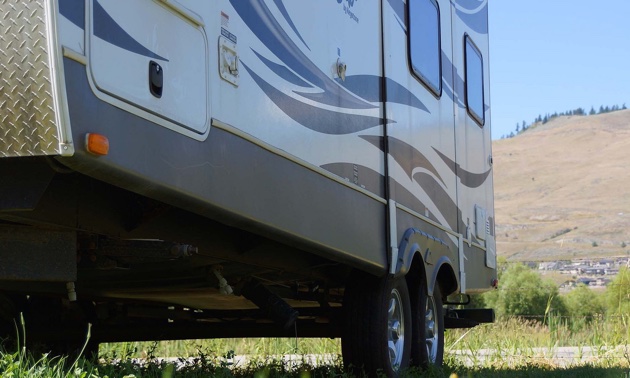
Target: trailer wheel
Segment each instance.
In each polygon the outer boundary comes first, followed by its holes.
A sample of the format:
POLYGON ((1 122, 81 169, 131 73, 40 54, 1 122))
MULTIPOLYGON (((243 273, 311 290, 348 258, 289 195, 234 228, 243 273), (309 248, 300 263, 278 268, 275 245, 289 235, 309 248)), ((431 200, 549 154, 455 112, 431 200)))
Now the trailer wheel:
POLYGON ((428 296, 426 288, 426 282, 423 278, 419 287, 412 297, 413 304, 412 309, 414 324, 412 343, 412 364, 425 368, 431 365, 437 366, 441 366, 443 362, 444 350, 444 316, 442 295, 439 285, 436 284, 433 292, 433 296, 428 296))
POLYGON ((354 274, 346 286, 343 305, 344 311, 344 332, 342 338, 342 348, 344 364, 349 369, 356 369, 360 375, 361 369, 371 376, 380 372, 388 376, 395 376, 403 369, 409 366, 411 347, 411 304, 407 284, 404 277, 395 279, 390 277, 379 278, 362 274, 354 274))

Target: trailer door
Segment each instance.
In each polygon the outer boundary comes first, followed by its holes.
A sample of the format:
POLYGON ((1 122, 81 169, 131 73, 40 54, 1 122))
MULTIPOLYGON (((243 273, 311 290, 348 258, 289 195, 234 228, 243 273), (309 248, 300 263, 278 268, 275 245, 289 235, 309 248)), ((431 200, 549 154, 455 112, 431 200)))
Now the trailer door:
POLYGON ((446 238, 444 231, 456 231, 458 226, 455 177, 446 161, 455 159, 454 128, 452 98, 452 62, 450 2, 446 0, 389 0, 383 2, 384 23, 384 74, 386 78, 386 119, 395 121, 387 127, 390 154, 389 165, 392 200, 421 216, 412 223, 398 224, 399 233, 409 228, 418 228, 432 235, 441 235, 441 240, 446 238))
POLYGON ((490 279, 483 274, 485 268, 494 268, 495 262, 492 166, 489 100, 489 83, 487 1, 476 1, 458 0, 453 2, 451 10, 453 37, 453 48, 454 84, 457 99, 454 104, 457 154, 456 166, 458 179, 458 206, 461 210, 465 228, 459 231, 471 242, 467 244, 467 285, 468 289, 489 287, 490 279))

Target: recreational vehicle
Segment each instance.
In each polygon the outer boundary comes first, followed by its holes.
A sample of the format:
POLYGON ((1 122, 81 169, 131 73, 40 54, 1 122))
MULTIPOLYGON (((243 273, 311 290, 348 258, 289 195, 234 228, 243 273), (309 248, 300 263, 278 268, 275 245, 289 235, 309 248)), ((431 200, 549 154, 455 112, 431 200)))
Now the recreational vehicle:
POLYGON ((112 341, 199 338, 294 336, 341 338, 345 364, 393 376, 406 367, 442 363, 444 328, 467 327, 494 320, 491 309, 457 309, 467 295, 492 289, 497 285, 489 95, 487 0, 133 0, 0 0, 0 328, 3 336, 15 335, 15 319, 24 318, 27 346, 36 342, 62 354, 83 343, 90 326, 89 347, 112 341))

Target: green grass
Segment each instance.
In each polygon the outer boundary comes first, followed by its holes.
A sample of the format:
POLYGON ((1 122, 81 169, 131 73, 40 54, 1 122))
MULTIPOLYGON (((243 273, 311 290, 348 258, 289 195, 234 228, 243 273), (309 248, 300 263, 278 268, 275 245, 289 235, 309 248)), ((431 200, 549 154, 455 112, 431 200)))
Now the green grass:
MULTIPOLYGON (((343 378, 352 376, 344 371, 341 365, 337 363, 321 366, 313 366, 306 364, 293 366, 273 359, 253 362, 244 367, 234 368, 223 362, 202 356, 195 359, 179 361, 177 368, 175 363, 155 360, 142 363, 132 360, 114 361, 105 361, 95 364, 82 360, 69 366, 65 359, 43 357, 37 360, 21 353, 0 353, 0 377, 62 378, 149 377, 161 378, 180 377, 220 377, 233 378, 248 377, 265 378, 286 377, 307 378, 330 377, 343 378)), ((408 371, 403 374, 404 377, 466 378, 479 377, 547 377, 551 378, 580 377, 628 378, 630 373, 627 367, 617 366, 575 366, 563 368, 541 364, 530 364, 514 367, 481 367, 469 368, 449 362, 443 369, 431 369, 427 372, 408 371)))
MULTIPOLYGON (((301 378, 330 377, 352 377, 344 370, 340 354, 340 340, 319 339, 223 339, 151 343, 125 343, 105 344, 100 347, 101 358, 97 364, 86 360, 44 356, 36 358, 28 354, 23 348, 17 351, 0 351, 0 377, 100 378, 126 377, 231 377, 297 377, 301 378), (309 354, 328 355, 326 362, 307 360, 309 354), (295 355, 294 360, 288 361, 281 359, 286 354, 295 355), (235 354, 249 356, 247 361, 239 361, 235 354), (178 357, 166 360, 160 357, 178 357)), ((623 318, 597 318, 580 326, 570 325, 562 318, 550 317, 544 323, 513 318, 467 330, 447 331, 445 366, 441 369, 432 369, 428 372, 408 371, 402 376, 411 377, 442 377, 449 378, 498 377, 603 377, 630 378, 630 354, 629 331, 623 318), (595 348, 597 356, 578 363, 561 364, 545 355, 544 351, 565 345, 595 348), (488 349, 484 358, 462 358, 461 353, 478 356, 488 349), (614 346, 614 352, 609 349, 614 346)))

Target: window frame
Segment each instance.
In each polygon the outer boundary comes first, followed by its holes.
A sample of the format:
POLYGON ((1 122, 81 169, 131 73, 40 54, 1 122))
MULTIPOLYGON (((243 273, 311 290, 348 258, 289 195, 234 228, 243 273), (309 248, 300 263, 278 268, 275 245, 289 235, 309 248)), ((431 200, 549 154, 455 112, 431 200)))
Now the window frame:
POLYGON ((413 63, 412 48, 412 37, 413 39, 412 31, 413 29, 411 17, 411 3, 413 0, 407 0, 406 4, 407 26, 407 50, 409 69, 413 76, 435 96, 439 99, 442 95, 443 87, 442 53, 441 10, 437 0, 415 0, 416 1, 427 1, 433 4, 437 10, 438 38, 438 73, 439 77, 438 88, 435 88, 431 82, 418 70, 416 68, 413 63))
POLYGON ((482 129, 485 125, 485 85, 484 62, 484 58, 482 53, 469 34, 465 33, 464 36, 464 79, 465 103, 467 112, 470 116, 477 124, 482 129), (482 110, 482 114, 478 115, 471 107, 469 103, 469 84, 468 75, 469 75, 468 68, 468 46, 470 46, 475 53, 475 55, 479 58, 481 65, 481 90, 482 110))

